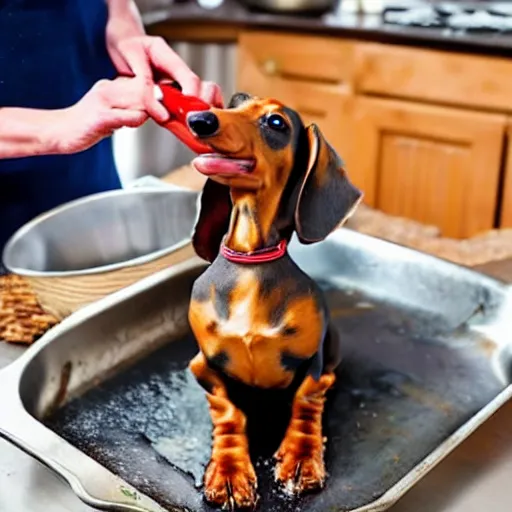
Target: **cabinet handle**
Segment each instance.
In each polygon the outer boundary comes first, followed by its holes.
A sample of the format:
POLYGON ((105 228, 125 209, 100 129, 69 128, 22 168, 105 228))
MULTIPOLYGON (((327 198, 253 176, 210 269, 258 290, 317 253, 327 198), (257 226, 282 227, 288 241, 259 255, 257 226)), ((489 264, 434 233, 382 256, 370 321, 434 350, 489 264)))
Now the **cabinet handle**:
POLYGON ((274 76, 278 74, 278 66, 277 62, 273 59, 266 59, 262 64, 262 70, 265 74, 270 76, 274 76))

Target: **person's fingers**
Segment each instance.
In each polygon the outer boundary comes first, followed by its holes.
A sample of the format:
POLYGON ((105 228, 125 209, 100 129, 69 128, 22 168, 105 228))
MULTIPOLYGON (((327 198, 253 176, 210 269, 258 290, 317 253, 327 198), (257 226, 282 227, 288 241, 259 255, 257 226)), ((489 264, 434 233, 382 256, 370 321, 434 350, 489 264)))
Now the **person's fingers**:
POLYGON ((116 109, 112 109, 109 116, 109 126, 110 130, 115 130, 119 129, 123 127, 129 127, 136 128, 144 124, 149 118, 147 112, 136 110, 116 109))
POLYGON ((155 121, 160 122, 164 122, 168 120, 170 115, 166 108, 155 98, 154 94, 153 87, 151 87, 150 92, 145 92, 146 105, 146 109, 149 114, 155 121))
POLYGON ((145 38, 150 62, 155 68, 169 77, 174 79, 179 82, 182 87, 184 94, 196 96, 200 95, 201 85, 201 81, 197 75, 191 71, 188 66, 177 53, 173 51, 167 43, 161 37, 153 37, 149 38, 145 38))
POLYGON ((59 138, 60 151, 66 154, 84 151, 106 137, 112 136, 115 131, 124 127, 130 127, 135 128, 144 124, 148 120, 147 112, 138 110, 115 109, 111 108, 106 110, 104 106, 99 109, 95 109, 93 105, 77 105, 63 111, 64 128, 59 138))
POLYGON ((117 48, 112 48, 109 53, 115 68, 120 75, 129 77, 135 75, 121 53, 119 52, 117 48))
POLYGON ((215 95, 215 84, 211 82, 205 81, 201 83, 200 98, 206 102, 211 105, 213 103, 215 95))
POLYGON ((143 95, 145 103, 145 107, 150 115, 158 122, 164 122, 168 119, 169 114, 165 108, 154 96, 153 89, 154 85, 153 76, 153 72, 148 50, 144 42, 144 38, 134 38, 129 40, 125 43, 120 45, 120 50, 127 64, 130 68, 136 78, 141 81, 144 87, 143 95))
POLYGON ((91 95, 98 98, 101 102, 109 107, 132 108, 135 106, 142 107, 144 103, 141 98, 141 82, 137 83, 136 78, 119 77, 113 80, 108 80, 104 79, 96 82, 87 96, 91 95))
POLYGON ((215 83, 206 81, 202 84, 200 97, 209 104, 213 106, 213 107, 222 108, 224 107, 224 103, 220 87, 215 83))
POLYGON ((145 104, 142 93, 143 89, 143 85, 135 78, 119 77, 112 81, 106 80, 101 80, 95 84, 92 90, 99 97, 103 115, 100 111, 97 115, 102 123, 109 129, 116 129, 125 126, 137 127, 144 123, 148 118, 148 113, 145 108, 145 104))
POLYGON ((147 52, 142 39, 136 38, 131 38, 121 42, 118 47, 118 50, 129 67, 134 76, 136 76, 152 82, 152 71, 150 63, 147 56, 147 52))
POLYGON ((148 101, 148 88, 145 82, 137 77, 132 78, 124 77, 118 77, 112 81, 104 80, 99 81, 93 88, 95 92, 106 105, 112 108, 132 110, 146 110, 149 115, 157 121, 164 122, 168 119, 169 114, 165 108, 154 96, 153 85, 149 89, 151 96, 151 102, 148 101))
MULTIPOLYGON (((219 86, 211 82, 202 82, 196 74, 191 71, 186 63, 168 45, 161 37, 142 37, 128 40, 119 45, 119 51, 128 66, 143 90, 139 92, 135 89, 132 93, 141 95, 144 99, 144 108, 155 121, 162 123, 168 120, 169 114, 163 105, 154 95, 153 70, 157 70, 180 83, 184 94, 200 97, 209 104, 219 108, 225 106, 219 86)), ((129 90, 120 90, 110 105, 121 108, 137 108, 138 103, 137 98, 132 96, 129 90)))

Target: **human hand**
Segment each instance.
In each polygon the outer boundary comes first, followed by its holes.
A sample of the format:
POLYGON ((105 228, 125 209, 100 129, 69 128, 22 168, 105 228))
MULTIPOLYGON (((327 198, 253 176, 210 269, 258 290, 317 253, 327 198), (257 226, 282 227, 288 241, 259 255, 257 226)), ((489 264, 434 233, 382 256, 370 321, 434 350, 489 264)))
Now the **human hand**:
POLYGON ((102 80, 96 83, 86 95, 76 104, 66 109, 54 111, 54 119, 50 126, 51 133, 50 137, 55 153, 66 154, 79 152, 87 149, 106 137, 111 136, 115 130, 124 127, 138 127, 145 123, 149 116, 145 109, 145 90, 140 81, 133 78, 121 77, 111 80, 102 80))
POLYGON ((203 81, 194 73, 190 69, 177 53, 172 50, 162 37, 146 36, 137 8, 133 2, 109 0, 109 18, 106 31, 108 51, 118 72, 123 75, 134 76, 141 81, 145 89, 145 108, 151 117, 161 123, 167 121, 169 116, 168 112, 154 96, 154 71, 158 71, 165 78, 169 78, 177 81, 181 84, 184 94, 198 96, 211 105, 218 107, 223 107, 223 99, 219 86, 211 82, 203 81))

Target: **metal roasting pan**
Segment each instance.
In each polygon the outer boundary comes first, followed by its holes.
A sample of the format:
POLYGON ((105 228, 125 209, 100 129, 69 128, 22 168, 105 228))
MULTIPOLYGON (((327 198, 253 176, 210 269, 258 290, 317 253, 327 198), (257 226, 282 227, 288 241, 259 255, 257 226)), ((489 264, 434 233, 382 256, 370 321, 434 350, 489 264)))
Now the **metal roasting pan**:
MULTIPOLYGON (((339 369, 337 384, 329 396, 325 413, 326 461, 329 477, 324 491, 296 500, 284 496, 272 480, 271 441, 266 442, 265 428, 279 422, 270 394, 263 401, 262 416, 253 423, 250 439, 259 480, 260 510, 275 512, 385 511, 507 401, 511 397, 512 293, 505 284, 475 272, 427 255, 342 228, 318 245, 302 246, 294 239, 289 249, 295 261, 324 287, 331 314, 342 339, 344 359, 339 369), (263 419, 270 412, 272 421, 263 419)), ((204 395, 185 367, 197 350, 186 320, 191 283, 207 267, 199 258, 192 258, 102 299, 67 318, 0 373, 0 434, 61 476, 85 503, 102 510, 137 511, 211 511, 202 498, 200 477, 210 449, 211 426, 204 395)))

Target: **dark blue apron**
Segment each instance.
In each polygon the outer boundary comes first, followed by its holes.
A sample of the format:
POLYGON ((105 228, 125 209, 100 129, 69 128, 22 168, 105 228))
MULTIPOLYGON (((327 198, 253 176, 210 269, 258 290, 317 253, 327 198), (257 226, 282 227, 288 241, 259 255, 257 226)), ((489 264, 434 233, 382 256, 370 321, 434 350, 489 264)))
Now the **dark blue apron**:
MULTIPOLYGON (((107 13, 105 0, 0 0, 0 108, 13 106, 46 109, 56 109, 72 106, 101 78, 114 78, 115 71, 106 50, 105 35, 107 13)), ((91 194, 121 187, 113 156, 112 142, 109 137, 86 151, 71 155, 56 155, 0 160, 0 255, 7 240, 18 228, 41 213, 66 202, 91 194)))

